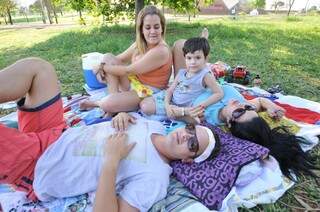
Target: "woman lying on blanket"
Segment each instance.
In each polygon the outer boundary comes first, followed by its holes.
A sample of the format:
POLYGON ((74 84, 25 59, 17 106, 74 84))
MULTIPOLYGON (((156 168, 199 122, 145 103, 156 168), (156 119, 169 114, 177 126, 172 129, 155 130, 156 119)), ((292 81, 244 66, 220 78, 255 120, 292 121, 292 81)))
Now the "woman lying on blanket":
MULTIPOLYGON (((266 147, 270 150, 270 154, 276 158, 284 175, 292 179, 291 171, 299 176, 302 173, 317 177, 310 169, 316 169, 316 168, 309 154, 304 152, 301 148, 299 144, 306 142, 303 138, 294 135, 290 133, 283 127, 271 129, 268 124, 263 118, 259 116, 257 112, 261 111, 265 111, 274 119, 279 119, 283 117, 286 110, 267 99, 259 97, 251 100, 247 100, 233 87, 229 85, 223 85, 224 97, 219 102, 208 107, 204 114, 206 121, 214 125, 227 125, 234 136, 248 140, 266 147)), ((211 95, 209 91, 196 99, 195 106, 211 95)))
MULTIPOLYGON (((190 113, 194 118, 199 117, 199 118, 204 117, 206 121, 213 125, 227 125, 234 136, 252 141, 265 147, 270 150, 270 154, 276 158, 284 175, 291 179, 293 179, 290 171, 298 175, 302 173, 317 177, 310 169, 319 169, 315 165, 309 154, 304 152, 299 145, 306 142, 305 139, 296 136, 290 133, 283 127, 271 129, 266 121, 259 116, 257 112, 266 110, 269 115, 275 119, 279 119, 284 115, 285 111, 284 109, 265 98, 256 98, 252 100, 247 100, 233 87, 229 85, 222 85, 224 97, 218 102, 210 106, 203 111, 197 109, 197 105, 199 105, 213 94, 208 91, 197 98, 193 104, 195 107, 191 108, 190 113)), ((181 60, 177 70, 187 67, 183 59, 182 50, 185 40, 177 40, 174 51, 176 59, 179 53, 180 54, 181 60)))
POLYGON ((157 201, 165 197, 172 168, 168 165, 171 160, 180 160, 187 162, 201 162, 214 156, 219 149, 219 139, 209 128, 202 126, 187 125, 187 127, 180 128, 167 135, 161 123, 140 118, 136 119, 126 113, 120 113, 113 118, 113 127, 121 131, 127 129, 129 123, 133 124, 128 130, 130 145, 127 141, 127 136, 123 133, 114 133, 110 123, 106 122, 94 125, 68 129, 63 118, 63 109, 57 77, 53 66, 46 61, 36 58, 28 58, 19 61, 10 66, 0 70, 0 103, 18 99, 18 114, 19 130, 0 125, 0 183, 14 184, 18 189, 29 193, 29 197, 35 198, 33 191, 34 187, 38 199, 49 200, 53 198, 66 197, 82 194, 93 191, 97 188, 99 175, 101 174, 95 209, 99 211, 146 211, 157 201), (105 154, 102 158, 104 148, 105 154), (121 159, 129 155, 126 159, 121 159))
POLYGON ((147 6, 138 13, 136 28, 136 41, 126 50, 119 55, 115 56, 110 53, 106 54, 100 66, 96 71, 97 77, 108 84, 108 97, 96 102, 85 100, 80 105, 80 109, 89 109, 93 107, 99 107, 111 115, 112 113, 124 111, 132 111, 137 109, 144 94, 143 91, 140 95, 139 87, 135 90, 135 84, 145 85, 146 94, 150 94, 149 90, 154 93, 166 88, 171 74, 172 59, 171 50, 165 41, 165 36, 166 26, 165 19, 161 11, 154 6, 147 6), (136 75, 136 77, 130 85, 130 75, 136 75))

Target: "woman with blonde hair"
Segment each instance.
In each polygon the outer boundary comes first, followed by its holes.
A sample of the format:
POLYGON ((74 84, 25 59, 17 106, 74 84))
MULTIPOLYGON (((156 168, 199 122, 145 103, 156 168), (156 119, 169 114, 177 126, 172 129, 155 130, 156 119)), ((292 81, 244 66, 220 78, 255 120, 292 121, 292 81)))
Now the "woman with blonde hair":
POLYGON ((139 92, 131 85, 128 77, 131 75, 136 76, 136 82, 141 83, 146 89, 155 93, 166 88, 171 74, 172 59, 171 50, 165 41, 166 21, 161 11, 154 6, 149 5, 145 7, 139 12, 136 23, 136 41, 128 49, 116 56, 109 53, 105 54, 104 58, 99 68, 95 70, 99 80, 107 83, 109 95, 101 100, 95 102, 87 100, 83 101, 80 105, 80 109, 89 109, 95 107, 99 107, 105 111, 108 115, 122 111, 129 111, 136 110, 139 106, 139 104, 143 97, 138 95, 139 92))

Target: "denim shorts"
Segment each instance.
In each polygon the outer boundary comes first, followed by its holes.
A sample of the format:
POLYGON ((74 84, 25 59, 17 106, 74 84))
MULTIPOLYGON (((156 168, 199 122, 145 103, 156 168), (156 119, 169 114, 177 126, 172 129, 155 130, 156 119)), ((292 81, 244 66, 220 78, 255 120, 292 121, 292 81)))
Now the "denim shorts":
POLYGON ((155 92, 152 96, 155 102, 156 108, 156 115, 166 115, 165 102, 165 97, 166 91, 164 90, 159 91, 161 92, 156 93, 155 92))

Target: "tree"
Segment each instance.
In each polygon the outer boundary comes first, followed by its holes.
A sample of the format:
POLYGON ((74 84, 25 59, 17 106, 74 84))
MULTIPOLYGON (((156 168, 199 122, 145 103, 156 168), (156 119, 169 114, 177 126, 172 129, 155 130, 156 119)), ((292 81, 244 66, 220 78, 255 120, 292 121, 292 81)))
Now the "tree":
POLYGON ((189 21, 190 19, 190 14, 194 13, 195 12, 194 1, 188 0, 164 0, 164 4, 169 7, 169 8, 174 10, 175 12, 184 14, 188 14, 189 16, 189 21))
POLYGON ((13 22, 11 14, 11 10, 16 6, 14 2, 11 0, 1 0, 0 3, 0 13, 3 14, 3 15, 8 17, 8 21, 12 26, 13 24, 13 22))
POLYGON ((289 0, 289 9, 287 15, 288 16, 289 16, 293 5, 295 1, 296 0, 289 0))
POLYGON ((45 8, 43 0, 39 0, 41 9, 42 19, 43 23, 46 24, 46 16, 45 13, 46 15, 45 8))
POLYGON ((135 19, 137 19, 138 13, 139 13, 142 8, 143 10, 144 4, 144 0, 135 0, 135 19))
POLYGON ((85 8, 86 4, 86 1, 84 0, 69 0, 68 3, 70 4, 71 8, 75 10, 79 13, 80 21, 80 22, 85 24, 85 22, 83 22, 84 20, 82 16, 82 12, 85 8))
POLYGON ((189 21, 192 13, 194 17, 200 10, 200 7, 203 6, 209 5, 214 3, 215 0, 163 0, 163 4, 172 9, 176 12, 189 15, 189 21))
POLYGON ((44 4, 46 8, 47 12, 48 19, 50 24, 53 24, 51 12, 52 10, 52 5, 51 0, 44 0, 44 4))
POLYGON ((37 0, 36 2, 29 7, 29 10, 33 11, 31 12, 36 12, 41 13, 42 20, 45 25, 46 23, 46 18, 47 20, 46 15, 45 6, 43 0, 37 0))
POLYGON ((28 9, 25 7, 21 7, 19 10, 19 12, 23 14, 25 17, 28 23, 29 23, 29 21, 27 13, 28 9))
POLYGON ((244 11, 242 12, 248 13, 253 9, 255 8, 250 1, 240 1, 238 7, 239 11, 244 11))
POLYGON ((265 7, 266 1, 264 0, 252 0, 251 3, 252 4, 254 8, 259 9, 264 9, 265 7))
POLYGON ((135 1, 133 0, 123 0, 115 2, 116 1, 104 0, 87 0, 86 5, 86 9, 88 9, 92 15, 97 16, 103 15, 103 21, 115 21, 115 22, 119 19, 125 17, 131 19, 133 19, 135 14, 135 1))
POLYGON ((307 13, 307 9, 309 2, 309 0, 307 0, 304 8, 304 12, 307 13))
POLYGON ((51 0, 51 3, 52 9, 55 19, 56 24, 58 24, 57 8, 60 8, 60 12, 62 11, 61 9, 63 1, 62 3, 62 0, 51 0))
POLYGON ((280 7, 284 6, 286 4, 282 1, 277 1, 277 0, 273 3, 275 4, 272 4, 272 7, 274 7, 274 12, 277 13, 277 9, 280 7))

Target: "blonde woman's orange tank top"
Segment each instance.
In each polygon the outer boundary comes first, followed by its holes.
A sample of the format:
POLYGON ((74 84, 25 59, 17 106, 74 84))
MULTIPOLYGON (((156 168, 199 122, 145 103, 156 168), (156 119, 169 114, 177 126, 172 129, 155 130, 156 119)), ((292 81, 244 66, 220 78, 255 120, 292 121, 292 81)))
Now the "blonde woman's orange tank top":
MULTIPOLYGON (((146 73, 141 74, 137 74, 137 76, 140 82, 146 85, 149 85, 160 89, 164 89, 167 87, 169 79, 171 74, 172 66, 172 56, 170 53, 170 56, 168 60, 165 64, 158 68, 153 70, 146 73)), ((139 56, 133 56, 132 61, 138 60, 139 56)))

